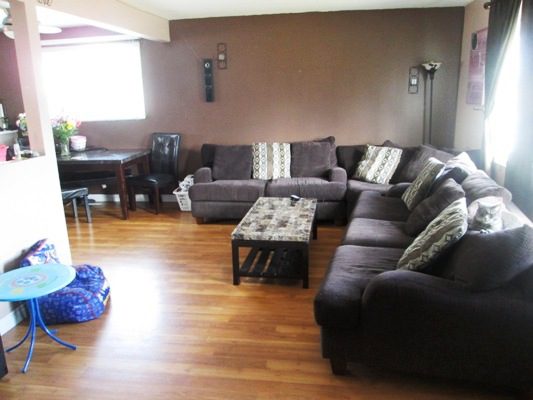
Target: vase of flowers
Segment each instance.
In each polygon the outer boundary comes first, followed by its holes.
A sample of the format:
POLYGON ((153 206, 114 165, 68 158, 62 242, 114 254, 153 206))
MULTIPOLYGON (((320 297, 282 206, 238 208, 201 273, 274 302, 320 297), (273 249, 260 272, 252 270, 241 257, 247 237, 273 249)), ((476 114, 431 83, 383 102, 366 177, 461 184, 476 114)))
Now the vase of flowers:
POLYGON ((16 121, 16 125, 18 129, 18 138, 17 140, 19 144, 22 148, 29 148, 29 142, 27 124, 26 114, 24 113, 19 113, 16 121))
POLYGON ((54 137, 57 141, 59 145, 59 152, 61 157, 67 157, 70 155, 69 140, 71 136, 76 135, 81 122, 69 117, 62 116, 56 119, 53 119, 51 123, 54 137))

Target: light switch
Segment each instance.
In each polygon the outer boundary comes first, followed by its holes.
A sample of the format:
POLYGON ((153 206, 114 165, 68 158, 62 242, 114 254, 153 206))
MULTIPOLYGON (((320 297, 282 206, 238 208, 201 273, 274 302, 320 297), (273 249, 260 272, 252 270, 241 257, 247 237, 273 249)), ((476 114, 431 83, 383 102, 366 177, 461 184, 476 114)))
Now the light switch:
POLYGON ((416 67, 410 67, 409 70, 408 89, 408 93, 410 94, 414 94, 418 93, 419 77, 419 72, 418 67, 414 66, 416 67))

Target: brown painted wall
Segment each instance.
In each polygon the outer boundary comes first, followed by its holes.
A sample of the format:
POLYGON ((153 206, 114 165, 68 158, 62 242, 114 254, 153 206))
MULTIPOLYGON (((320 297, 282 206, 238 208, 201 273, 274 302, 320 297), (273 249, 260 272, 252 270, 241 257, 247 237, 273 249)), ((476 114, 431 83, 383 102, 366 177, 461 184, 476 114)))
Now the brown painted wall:
POLYGON ((407 94, 408 68, 430 59, 444 62, 435 79, 434 120, 434 145, 451 146, 453 142, 464 8, 426 9, 317 13, 172 21, 171 26, 171 43, 142 42, 143 69, 147 114, 146 120, 84 123, 80 133, 88 136, 89 144, 114 148, 148 147, 151 131, 181 132, 183 136, 181 159, 182 174, 191 173, 199 166, 199 149, 202 143, 250 143, 254 141, 290 141, 334 135, 340 144, 373 142, 379 143, 388 138, 403 144, 417 144, 422 141, 424 93, 422 79, 419 94, 407 94), (202 58, 215 58, 217 42, 226 42, 228 47, 228 70, 215 70, 215 103, 204 102, 202 67, 202 58))

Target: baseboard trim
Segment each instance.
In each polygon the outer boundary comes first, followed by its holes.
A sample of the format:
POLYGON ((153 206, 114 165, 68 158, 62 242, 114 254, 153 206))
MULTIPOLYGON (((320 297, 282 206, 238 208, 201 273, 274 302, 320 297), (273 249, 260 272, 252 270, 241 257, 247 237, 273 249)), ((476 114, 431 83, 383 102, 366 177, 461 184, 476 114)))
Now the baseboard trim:
MULTIPOLYGON (((120 200, 118 194, 114 194, 110 195, 106 194, 90 194, 88 198, 97 202, 114 202, 118 203, 120 200)), ((178 203, 175 195, 165 194, 161 196, 162 202, 167 203, 178 203)), ((148 195, 140 194, 136 194, 136 202, 148 202, 148 195)))
POLYGON ((15 327, 28 316, 24 304, 20 304, 20 305, 4 317, 0 319, 0 336, 5 334, 15 327))

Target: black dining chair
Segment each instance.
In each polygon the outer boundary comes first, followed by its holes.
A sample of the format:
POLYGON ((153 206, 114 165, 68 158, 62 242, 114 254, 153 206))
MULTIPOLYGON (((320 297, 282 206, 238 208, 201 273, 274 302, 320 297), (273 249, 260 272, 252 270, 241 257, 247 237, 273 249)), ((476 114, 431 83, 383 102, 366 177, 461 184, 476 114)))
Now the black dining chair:
POLYGON ((129 204, 131 210, 136 210, 136 201, 135 196, 137 192, 149 193, 154 204, 156 215, 160 210, 160 194, 165 190, 170 188, 173 189, 178 183, 178 158, 181 135, 176 133, 154 133, 152 139, 152 146, 150 158, 150 171, 148 174, 132 176, 128 177, 127 181, 129 204))

